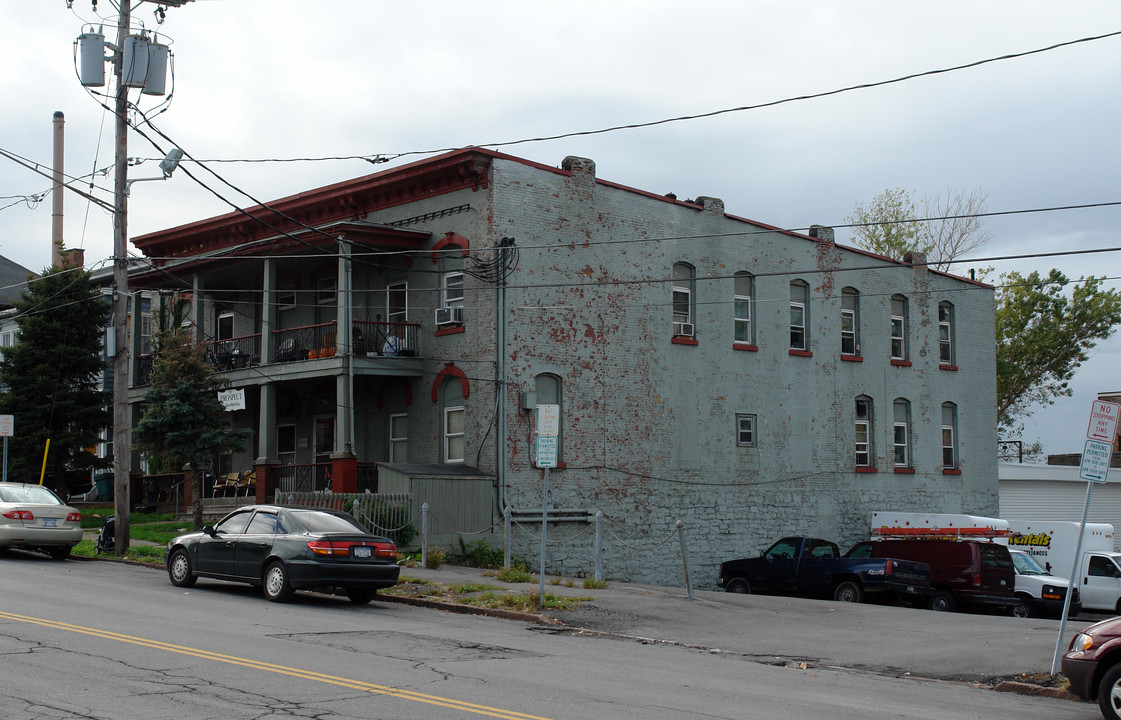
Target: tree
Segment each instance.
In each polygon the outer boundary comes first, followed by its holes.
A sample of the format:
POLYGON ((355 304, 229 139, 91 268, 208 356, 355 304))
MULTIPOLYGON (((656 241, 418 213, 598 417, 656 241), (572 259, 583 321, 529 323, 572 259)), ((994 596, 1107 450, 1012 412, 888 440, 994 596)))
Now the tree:
POLYGON ((908 252, 918 251, 926 255, 929 263, 938 270, 946 271, 965 254, 986 244, 992 235, 982 224, 979 216, 984 213, 987 195, 979 189, 971 191, 952 189, 921 198, 918 210, 912 192, 896 188, 886 190, 866 204, 857 202, 852 215, 845 220, 853 226, 854 242, 867 250, 899 260, 908 252))
POLYGON ((112 308, 90 281, 90 273, 80 269, 50 268, 31 278, 15 304, 18 339, 12 347, 6 348, 0 367, 0 382, 4 388, 0 401, 4 413, 14 415, 15 433, 9 444, 10 475, 23 482, 37 482, 44 467, 44 452, 50 439, 46 463, 54 489, 66 498, 65 471, 109 466, 109 459, 99 459, 92 451, 111 420, 111 394, 100 389, 105 363, 102 352, 103 333, 112 308))
POLYGON ((187 333, 178 327, 157 334, 156 358, 153 364, 151 386, 145 397, 145 412, 133 432, 134 445, 143 452, 149 453, 157 462, 162 461, 176 467, 188 466, 193 474, 194 522, 196 531, 202 527, 202 469, 210 466, 213 456, 218 452, 243 450, 252 434, 252 429, 229 429, 227 414, 216 394, 224 385, 205 361, 201 348, 193 344, 187 333))
POLYGON ((1051 405, 1056 398, 1071 395, 1069 380, 1098 341, 1108 339, 1121 319, 1121 291, 1102 289, 1102 279, 1091 276, 1077 281, 1068 297, 1065 293, 1070 280, 1058 270, 1052 269, 1044 280, 1037 270, 1024 277, 1015 272, 1005 274, 997 291, 996 334, 998 421, 1003 431, 1012 430, 1017 418, 1029 415, 1036 405, 1051 405))

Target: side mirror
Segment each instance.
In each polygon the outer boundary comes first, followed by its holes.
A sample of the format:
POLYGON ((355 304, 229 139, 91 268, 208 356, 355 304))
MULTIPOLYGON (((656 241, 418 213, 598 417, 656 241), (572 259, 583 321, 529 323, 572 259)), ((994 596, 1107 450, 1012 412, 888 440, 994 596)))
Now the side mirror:
POLYGON ((202 532, 211 537, 217 537, 217 532, 213 526, 208 525, 203 527, 202 532))

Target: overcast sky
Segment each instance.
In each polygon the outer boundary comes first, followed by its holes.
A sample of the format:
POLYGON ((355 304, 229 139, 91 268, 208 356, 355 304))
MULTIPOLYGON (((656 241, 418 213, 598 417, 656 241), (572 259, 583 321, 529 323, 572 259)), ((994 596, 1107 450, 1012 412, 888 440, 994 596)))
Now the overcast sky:
MULTIPOLYGON (((967 64, 1121 30, 1121 5, 1116 0, 1053 2, 748 1, 570 0, 563 2, 392 2, 377 0, 199 0, 169 10, 161 26, 149 1, 136 4, 132 19, 170 41, 175 64, 172 101, 151 122, 199 160, 255 160, 411 153, 585 131, 759 104, 967 64)), ((599 177, 654 192, 720 197, 731 214, 787 228, 843 224, 855 205, 892 186, 927 195, 950 188, 983 189, 991 212, 1121 201, 1121 40, 1117 36, 871 89, 652 127, 502 147, 502 151, 555 166, 568 154, 592 158, 599 177)), ((35 0, 11 5, 0 33, 0 97, 4 98, 0 148, 51 167, 53 112, 66 113, 66 173, 78 177, 113 165, 113 117, 77 82, 73 42, 88 25, 104 23, 107 39, 115 40, 116 10, 110 0, 99 0, 96 16, 91 0, 35 0)), ((994 238, 976 257, 1120 247, 1121 207, 1000 216, 985 221, 994 238)), ((50 263, 51 203, 21 200, 49 189, 50 181, 0 157, 0 254, 37 272, 50 263)), ((1101 345, 1073 381, 1074 397, 1037 411, 1027 424, 1024 440, 1041 439, 1049 452, 1081 452, 1091 401, 1099 391, 1121 391, 1121 338, 1101 345)), ((265 201, 425 157, 412 154, 377 168, 364 161, 209 164, 232 185, 265 201)), ((129 237, 227 212, 232 208, 179 172, 169 181, 134 184, 129 205, 129 237)), ((65 243, 86 250, 87 266, 96 267, 112 254, 112 217, 74 194, 66 198, 65 243)), ((1121 252, 981 263, 1003 271, 1059 268, 1073 278, 1088 274, 1121 277, 1121 252)), ((128 154, 150 160, 130 170, 130 178, 159 176, 156 161, 172 144, 158 138, 162 152, 133 133, 128 154)), ((210 179, 223 197, 244 207, 254 202, 210 179)), ((158 112, 162 98, 141 98, 140 109, 158 112)), ((112 174, 95 179, 100 188, 111 188, 112 174)), ((849 245, 851 234, 842 228, 837 241, 849 245)))

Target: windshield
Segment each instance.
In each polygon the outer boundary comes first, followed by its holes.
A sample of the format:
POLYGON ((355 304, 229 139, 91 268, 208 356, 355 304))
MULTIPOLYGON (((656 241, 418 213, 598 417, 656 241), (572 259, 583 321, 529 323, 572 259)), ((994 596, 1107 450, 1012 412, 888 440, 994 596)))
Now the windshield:
POLYGON ((1017 572, 1023 575, 1033 575, 1037 574, 1044 575, 1049 573, 1032 557, 1026 554, 1019 552, 1012 552, 1013 563, 1017 572))

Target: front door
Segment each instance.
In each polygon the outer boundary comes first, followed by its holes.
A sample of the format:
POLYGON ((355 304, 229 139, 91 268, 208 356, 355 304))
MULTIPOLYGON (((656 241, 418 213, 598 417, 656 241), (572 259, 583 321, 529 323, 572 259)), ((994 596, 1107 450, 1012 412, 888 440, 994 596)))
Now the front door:
POLYGON ((233 576, 236 546, 249 522, 252 510, 245 510, 226 517, 215 526, 213 535, 203 535, 199 542, 195 561, 197 571, 202 574, 233 576))
POLYGON ((335 416, 319 416, 314 419, 314 458, 316 477, 316 490, 325 490, 331 488, 330 466, 331 456, 335 451, 335 416))
POLYGON ((234 559, 234 575, 252 581, 262 579, 265 559, 269 556, 277 530, 277 516, 275 512, 261 510, 256 513, 236 544, 234 559))

